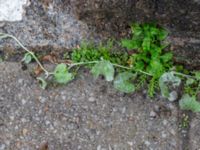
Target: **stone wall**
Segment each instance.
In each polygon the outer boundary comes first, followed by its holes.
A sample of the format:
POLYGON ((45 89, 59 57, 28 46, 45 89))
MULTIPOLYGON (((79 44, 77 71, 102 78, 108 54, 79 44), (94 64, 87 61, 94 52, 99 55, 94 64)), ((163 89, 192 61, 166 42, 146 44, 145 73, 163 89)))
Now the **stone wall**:
POLYGON ((83 0, 79 1, 75 0, 72 0, 72 4, 75 12, 80 19, 85 21, 89 24, 94 25, 99 28, 99 32, 102 32, 102 29, 111 30, 116 32, 120 32, 122 30, 127 27, 128 23, 139 21, 140 22, 156 21, 161 24, 167 26, 171 31, 184 32, 182 31, 191 32, 200 32, 200 1, 196 0, 186 1, 188 0, 110 0, 106 1, 98 0, 83 0))
MULTIPOLYGON (((12 34, 19 38, 25 45, 33 49, 50 49, 54 50, 67 49, 75 46, 80 43, 81 40, 86 39, 93 39, 98 40, 103 38, 112 37, 118 38, 118 39, 127 35, 129 31, 129 25, 133 22, 143 22, 156 21, 161 25, 167 28, 170 32, 169 40, 172 44, 172 49, 174 49, 174 53, 179 55, 182 60, 184 61, 191 58, 199 63, 200 53, 200 0, 120 0, 27 0, 30 4, 24 6, 23 18, 19 21, 9 22, 4 18, 4 21, 0 16, 0 32, 4 32, 12 34)), ((9 45, 7 41, 7 44, 3 44, 3 48, 17 48, 13 41, 9 45)), ((0 7, 6 2, 2 1, 0 7)), ((14 0, 17 1, 25 1, 23 0, 14 0)), ((189 60, 188 63, 193 62, 189 60)))

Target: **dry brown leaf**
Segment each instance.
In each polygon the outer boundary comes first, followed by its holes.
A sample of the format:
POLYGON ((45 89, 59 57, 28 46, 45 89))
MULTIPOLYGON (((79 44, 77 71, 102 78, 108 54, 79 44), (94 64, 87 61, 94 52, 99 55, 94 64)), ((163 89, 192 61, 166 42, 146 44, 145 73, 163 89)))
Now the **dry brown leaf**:
POLYGON ((80 45, 77 45, 76 48, 79 49, 80 49, 80 45))
POLYGON ((47 55, 46 55, 42 57, 42 61, 47 61, 53 63, 57 62, 55 61, 57 60, 55 55, 51 54, 47 55))
POLYGON ((48 146, 48 142, 45 142, 41 144, 39 148, 39 150, 49 150, 48 146))
POLYGON ((26 136, 28 132, 28 130, 24 128, 22 131, 23 136, 26 136))
POLYGON ((47 112, 49 110, 49 106, 46 104, 44 108, 44 112, 47 112))
POLYGON ((37 66, 34 70, 34 74, 37 76, 38 76, 43 72, 42 68, 38 65, 37 66))

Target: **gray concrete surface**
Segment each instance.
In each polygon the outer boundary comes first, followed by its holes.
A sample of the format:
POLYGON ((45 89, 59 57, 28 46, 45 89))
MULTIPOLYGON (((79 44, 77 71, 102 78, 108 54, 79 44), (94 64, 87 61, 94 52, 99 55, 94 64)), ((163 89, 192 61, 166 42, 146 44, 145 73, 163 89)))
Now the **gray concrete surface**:
POLYGON ((199 150, 200 148, 200 127, 199 129, 200 125, 200 114, 196 114, 193 118, 190 124, 190 129, 189 140, 190 138, 189 144, 191 145, 191 149, 194 150, 199 150))
MULTIPOLYGON (((83 70, 81 74, 76 79, 66 86, 50 87, 46 90, 41 90, 35 79, 30 76, 29 71, 22 71, 20 63, 0 62, 0 150, 37 150, 43 142, 48 142, 49 150, 182 150, 182 140, 179 133, 179 123, 178 119, 179 113, 176 104, 168 102, 157 97, 153 101, 146 97, 145 91, 127 95, 114 90, 111 84, 101 79, 96 80, 92 78, 88 72, 83 70)), ((193 140, 199 141, 198 136, 193 140)))

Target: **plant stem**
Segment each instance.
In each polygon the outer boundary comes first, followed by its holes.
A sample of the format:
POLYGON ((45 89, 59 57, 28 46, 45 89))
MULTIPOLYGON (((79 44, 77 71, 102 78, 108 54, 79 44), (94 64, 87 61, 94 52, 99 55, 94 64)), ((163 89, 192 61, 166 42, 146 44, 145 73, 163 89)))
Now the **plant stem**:
POLYGON ((149 76, 154 76, 152 74, 145 72, 141 70, 136 70, 141 73, 149 76))
POLYGON ((76 66, 81 65, 94 64, 100 62, 98 61, 91 61, 87 62, 81 62, 70 64, 66 64, 70 67, 67 69, 70 69, 76 66))
MULTIPOLYGON (((129 70, 133 69, 132 68, 120 65, 116 64, 113 64, 113 66, 114 66, 125 69, 129 70)), ((135 70, 135 72, 139 72, 146 75, 151 76, 153 75, 151 74, 141 70, 135 70)))
POLYGON ((131 70, 130 69, 132 68, 124 66, 118 64, 114 64, 112 65, 123 69, 131 70))
POLYGON ((40 62, 33 52, 26 48, 15 36, 7 34, 1 33, 0 34, 4 35, 3 39, 4 38, 8 38, 6 37, 14 39, 22 48, 34 58, 37 63, 45 73, 48 78, 49 74, 49 73, 40 62))
POLYGON ((193 76, 184 74, 179 72, 172 71, 175 75, 179 75, 183 77, 190 78, 195 78, 193 76))
MULTIPOLYGON (((67 65, 69 65, 69 69, 70 69, 75 66, 81 65, 94 64, 99 62, 101 61, 91 61, 87 62, 82 62, 70 64, 67 65)), ((124 66, 118 64, 114 64, 112 63, 113 66, 124 69, 129 70, 133 69, 132 68, 124 66)), ((141 70, 135 70, 136 73, 137 71, 143 74, 150 76, 152 76, 152 74, 146 72, 141 70)))
MULTIPOLYGON (((0 35, 4 35, 1 37, 6 38, 8 37, 14 39, 20 46, 34 58, 37 63, 45 73, 47 77, 50 75, 54 74, 49 72, 48 72, 40 62, 33 52, 26 48, 15 36, 7 34, 1 33, 0 34, 0 35)), ((73 68, 75 66, 81 65, 94 64, 100 62, 98 61, 92 61, 88 62, 80 62, 72 64, 67 64, 69 67, 69 69, 73 68)), ((113 66, 118 67, 124 69, 131 70, 132 68, 124 66, 117 64, 112 64, 113 66)), ((144 71, 140 70, 134 70, 135 72, 139 72, 146 75, 150 76, 154 76, 153 75, 144 71)), ((175 72, 174 72, 175 74, 180 75, 187 77, 191 77, 189 76, 181 73, 175 72)))

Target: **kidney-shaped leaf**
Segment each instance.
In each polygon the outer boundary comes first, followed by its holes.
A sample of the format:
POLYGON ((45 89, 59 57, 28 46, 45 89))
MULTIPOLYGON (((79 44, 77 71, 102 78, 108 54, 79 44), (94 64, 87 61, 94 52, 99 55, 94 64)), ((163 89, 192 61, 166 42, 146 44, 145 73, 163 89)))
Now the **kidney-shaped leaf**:
POLYGON ((27 53, 23 56, 25 57, 21 60, 27 64, 29 64, 32 60, 32 55, 28 53, 27 53))
POLYGON ((96 64, 95 65, 92 69, 91 71, 93 75, 94 75, 97 79, 99 75, 103 75, 106 79, 108 81, 112 81, 114 78, 114 68, 112 64, 113 63, 108 62, 110 61, 103 60, 101 61, 96 64))
POLYGON ((42 89, 46 89, 47 85, 47 82, 45 81, 46 80, 41 77, 38 77, 37 80, 39 81, 40 85, 40 86, 42 89))
POLYGON ((179 100, 179 105, 182 110, 190 110, 194 112, 200 112, 200 103, 197 101, 196 100, 195 96, 191 96, 187 94, 184 94, 180 101, 179 100))
POLYGON ((170 84, 174 87, 178 87, 180 85, 181 81, 181 79, 179 77, 175 76, 173 72, 167 72, 165 73, 160 77, 159 81, 159 85, 161 92, 162 96, 167 98, 172 101, 173 101, 171 96, 169 96, 173 94, 170 94, 168 86, 168 84, 170 84))
POLYGON ((70 72, 69 74, 68 69, 66 65, 67 64, 65 64, 61 63, 63 64, 58 64, 54 71, 54 75, 56 82, 57 82, 61 84, 65 84, 72 80, 73 78, 72 72, 71 74, 70 72))
POLYGON ((125 72, 118 74, 114 81, 114 87, 118 90, 122 92, 129 93, 133 92, 135 91, 135 87, 130 81, 136 76, 132 73, 128 72, 125 72))

